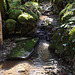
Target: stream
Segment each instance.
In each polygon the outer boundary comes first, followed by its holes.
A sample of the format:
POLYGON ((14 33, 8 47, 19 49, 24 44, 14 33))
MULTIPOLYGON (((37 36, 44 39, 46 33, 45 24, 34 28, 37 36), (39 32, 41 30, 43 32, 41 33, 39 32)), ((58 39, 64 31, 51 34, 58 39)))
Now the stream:
POLYGON ((35 48, 35 52, 38 56, 37 57, 33 56, 27 60, 21 61, 5 61, 0 63, 0 75, 72 75, 68 73, 66 71, 65 65, 64 67, 60 62, 59 64, 59 61, 62 62, 59 60, 60 61, 56 60, 56 57, 53 57, 50 53, 48 47, 49 49, 49 46, 51 38, 51 31, 52 31, 50 26, 45 26, 48 24, 52 24, 52 25, 57 27, 58 26, 58 22, 57 21, 58 15, 52 15, 51 7, 52 9, 52 7, 50 3, 48 2, 46 3, 42 3, 41 6, 43 10, 43 11, 40 17, 38 18, 40 19, 37 23, 38 28, 34 34, 33 38, 34 37, 35 37, 39 38, 39 42, 37 46, 35 48))

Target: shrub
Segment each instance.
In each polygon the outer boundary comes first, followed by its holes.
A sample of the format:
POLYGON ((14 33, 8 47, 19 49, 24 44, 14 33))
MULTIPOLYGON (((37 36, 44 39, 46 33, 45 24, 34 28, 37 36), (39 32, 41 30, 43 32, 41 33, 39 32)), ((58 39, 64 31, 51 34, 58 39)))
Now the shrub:
POLYGON ((73 15, 73 12, 71 11, 66 11, 63 16, 62 15, 61 21, 70 19, 73 15))
POLYGON ((16 21, 12 19, 8 19, 7 21, 6 19, 6 26, 9 31, 14 31, 16 26, 16 21))
POLYGON ((17 19, 17 18, 22 12, 22 10, 10 9, 9 12, 9 18, 12 19, 17 19))
POLYGON ((71 24, 75 23, 74 17, 75 7, 75 3, 69 4, 71 3, 68 3, 65 8, 61 11, 59 15, 60 15, 60 23, 64 23, 65 24, 66 23, 68 25, 73 25, 71 24))

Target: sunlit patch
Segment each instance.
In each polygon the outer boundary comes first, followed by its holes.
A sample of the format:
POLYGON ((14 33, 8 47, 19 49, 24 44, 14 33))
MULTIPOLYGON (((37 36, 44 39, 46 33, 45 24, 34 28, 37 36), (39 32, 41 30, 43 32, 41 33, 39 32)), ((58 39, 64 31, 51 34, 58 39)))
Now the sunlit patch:
POLYGON ((45 20, 47 20, 51 22, 53 21, 53 18, 45 18, 45 20))
POLYGON ((43 43, 43 45, 48 47, 50 45, 47 43, 43 43))

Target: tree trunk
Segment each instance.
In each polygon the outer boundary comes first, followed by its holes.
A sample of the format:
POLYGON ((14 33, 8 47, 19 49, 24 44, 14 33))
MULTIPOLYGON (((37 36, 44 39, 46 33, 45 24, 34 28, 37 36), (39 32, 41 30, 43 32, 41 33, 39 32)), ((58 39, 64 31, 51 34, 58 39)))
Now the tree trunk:
POLYGON ((9 9, 9 5, 8 0, 4 0, 6 1, 7 8, 7 12, 9 9))
POLYGON ((21 4, 24 4, 24 0, 21 0, 21 4))
POLYGON ((4 6, 3 1, 4 0, 0 0, 0 10, 3 18, 5 18, 4 6))
POLYGON ((3 39, 2 38, 2 23, 1 12, 0 13, 0 50, 2 50, 3 39))

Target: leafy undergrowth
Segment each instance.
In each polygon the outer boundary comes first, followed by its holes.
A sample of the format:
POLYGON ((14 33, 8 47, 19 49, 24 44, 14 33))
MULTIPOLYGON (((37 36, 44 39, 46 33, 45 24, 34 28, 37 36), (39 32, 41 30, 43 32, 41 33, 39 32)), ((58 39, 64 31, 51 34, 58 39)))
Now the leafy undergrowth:
POLYGON ((36 39, 28 39, 24 40, 26 39, 22 40, 16 41, 17 44, 15 48, 12 48, 14 49, 10 52, 11 53, 7 55, 8 59, 10 57, 18 57, 25 56, 25 52, 31 52, 32 51, 32 47, 33 49, 34 47, 38 41, 38 39, 34 38, 36 39))

